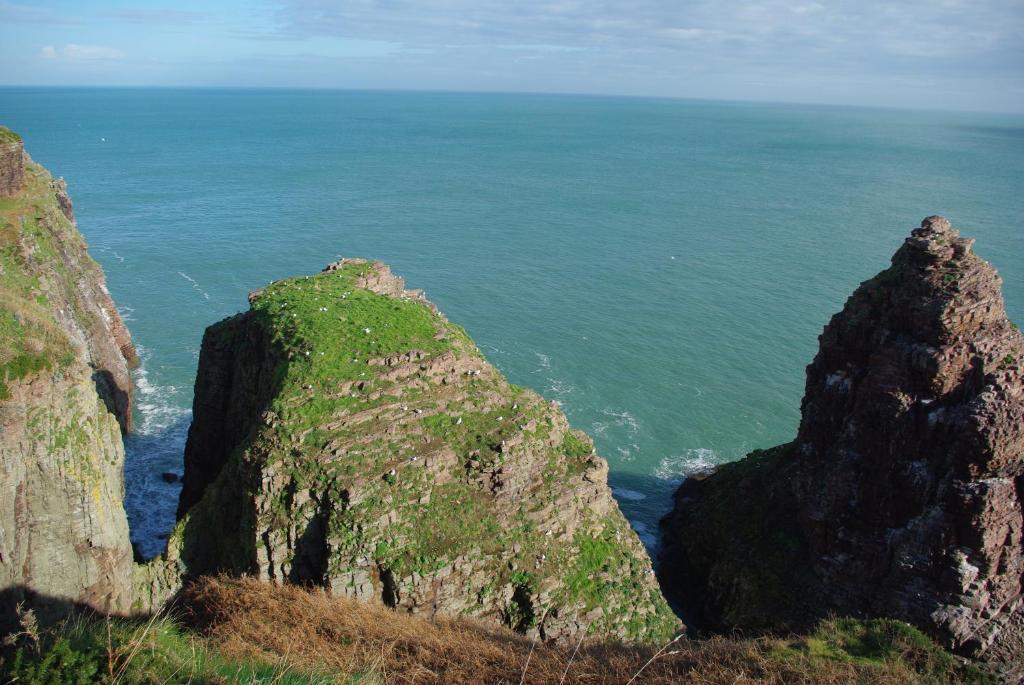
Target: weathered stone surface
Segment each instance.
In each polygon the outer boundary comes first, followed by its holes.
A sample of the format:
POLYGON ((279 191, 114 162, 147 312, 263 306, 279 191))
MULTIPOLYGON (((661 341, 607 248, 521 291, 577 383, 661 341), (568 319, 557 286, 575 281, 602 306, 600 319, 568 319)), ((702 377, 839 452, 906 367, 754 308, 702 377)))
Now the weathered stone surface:
POLYGON ((0 197, 12 197, 21 191, 24 180, 24 153, 23 144, 19 136, 5 127, 0 126, 0 197))
POLYGON ((135 355, 129 336, 106 290, 101 269, 89 256, 85 244, 72 221, 65 187, 26 157, 23 185, 0 213, 0 328, 5 346, 0 351, 0 620, 10 621, 15 603, 30 598, 43 612, 81 603, 104 611, 127 611, 132 601, 132 555, 123 505, 123 450, 120 433, 130 425, 131 387, 128 368, 135 355))
POLYGON ((644 549, 618 509, 606 482, 607 467, 586 436, 571 429, 559 408, 530 391, 512 386, 486 361, 462 329, 446 320, 419 292, 410 290, 381 263, 344 259, 317 276, 278 282, 251 295, 251 310, 208 328, 203 342, 176 535, 189 573, 233 572, 251 574, 266 580, 311 583, 348 595, 417 613, 478 616, 551 640, 570 641, 582 633, 633 640, 658 640, 679 626, 661 596, 644 549))
POLYGON ((701 481, 684 484, 676 496, 676 507, 663 523, 667 549, 660 569, 667 583, 716 627, 761 629, 796 624, 829 612, 902 618, 925 629, 957 651, 1024 663, 1021 641, 1022 584, 1024 580, 1024 337, 1007 319, 995 270, 971 251, 973 240, 961 238, 945 219, 931 216, 905 241, 887 270, 861 285, 823 332, 817 356, 808 368, 800 431, 794 444, 753 455, 701 481))

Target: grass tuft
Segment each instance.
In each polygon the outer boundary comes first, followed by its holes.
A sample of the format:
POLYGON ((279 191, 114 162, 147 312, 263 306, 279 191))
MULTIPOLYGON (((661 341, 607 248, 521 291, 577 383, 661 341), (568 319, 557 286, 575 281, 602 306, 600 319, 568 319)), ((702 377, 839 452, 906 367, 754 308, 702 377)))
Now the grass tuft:
POLYGON ((20 135, 5 126, 0 126, 0 144, 11 143, 19 143, 23 141, 20 135))

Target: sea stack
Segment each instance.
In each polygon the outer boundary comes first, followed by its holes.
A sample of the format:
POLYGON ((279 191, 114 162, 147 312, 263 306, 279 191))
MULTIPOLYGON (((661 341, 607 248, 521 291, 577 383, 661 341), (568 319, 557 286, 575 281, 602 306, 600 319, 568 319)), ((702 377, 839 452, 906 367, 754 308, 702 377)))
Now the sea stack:
POLYGON ((421 615, 475 616, 546 640, 566 643, 584 637, 656 641, 670 637, 680 626, 661 595, 644 548, 616 505, 607 483, 607 465, 584 433, 571 429, 559 406, 509 382, 486 360, 462 328, 448 321, 419 291, 412 291, 381 262, 342 260, 316 275, 279 281, 250 296, 251 310, 210 327, 204 336, 196 385, 194 417, 188 440, 178 526, 171 541, 191 575, 221 572, 252 575, 268 581, 302 583, 421 615))
POLYGON ((991 266, 972 252, 973 240, 961 237, 943 217, 928 217, 893 256, 891 267, 861 285, 824 329, 818 354, 808 368, 799 434, 793 443, 753 454, 702 479, 686 481, 676 494, 674 511, 663 520, 665 547, 659 570, 667 587, 713 628, 759 630, 800 627, 827 614, 897 617, 925 629, 955 651, 1003 663, 1011 671, 1024 661, 1023 585, 1024 573, 1024 336, 1006 317, 999 278, 991 266))
POLYGON ((121 434, 130 424, 132 392, 128 369, 135 360, 135 350, 107 290, 102 270, 91 258, 72 218, 66 186, 28 158, 17 135, 0 127, 0 195, 6 196, 0 211, 0 429, 0 630, 16 622, 15 607, 23 602, 43 617, 59 615, 75 605, 110 612, 127 612, 133 601, 133 563, 123 499, 123 450, 121 434))

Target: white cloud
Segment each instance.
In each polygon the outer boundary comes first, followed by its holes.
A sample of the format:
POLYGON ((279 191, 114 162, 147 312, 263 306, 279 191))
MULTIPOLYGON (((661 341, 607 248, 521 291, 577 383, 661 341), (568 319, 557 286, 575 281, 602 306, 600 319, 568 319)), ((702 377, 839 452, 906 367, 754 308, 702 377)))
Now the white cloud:
POLYGON ((122 51, 109 47, 69 43, 62 47, 44 46, 41 50, 41 55, 44 59, 76 62, 87 61, 113 61, 122 59, 126 56, 122 51))
POLYGON ((176 25, 186 25, 208 18, 209 13, 161 7, 147 8, 128 7, 112 9, 102 13, 103 16, 122 21, 139 24, 176 25))
POLYGON ((1024 28, 1024 12, 1020 12, 1021 0, 878 0, 750 0, 723 2, 719 0, 634 0, 626 5, 606 0, 410 0, 275 0, 277 22, 270 32, 296 39, 311 36, 381 39, 416 45, 551 45, 628 51, 639 46, 672 50, 699 49, 711 42, 744 43, 742 55, 724 55, 728 60, 742 57, 755 66, 782 60, 793 66, 821 62, 822 56, 832 56, 836 64, 856 60, 880 62, 887 56, 904 57, 909 50, 899 45, 901 39, 928 40, 927 51, 914 47, 908 54, 945 57, 951 60, 997 50, 1020 52, 1019 34, 1024 28), (970 36, 985 35, 983 42, 970 36))
POLYGON ((725 37, 728 35, 725 31, 699 28, 668 28, 661 31, 661 35, 672 39, 681 40, 693 40, 716 39, 725 37))

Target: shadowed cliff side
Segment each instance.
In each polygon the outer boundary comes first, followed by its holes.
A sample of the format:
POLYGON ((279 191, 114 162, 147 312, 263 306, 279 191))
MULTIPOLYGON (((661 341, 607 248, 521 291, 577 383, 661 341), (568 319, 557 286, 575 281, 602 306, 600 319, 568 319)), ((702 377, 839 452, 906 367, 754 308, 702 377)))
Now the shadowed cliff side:
POLYGON ((127 611, 132 601, 132 555, 123 505, 123 452, 121 433, 131 422, 131 386, 128 367, 136 362, 134 347, 105 287, 103 272, 88 254, 86 245, 76 228, 64 181, 56 180, 24 154, 20 138, 0 126, 0 339, 4 340, 0 355, 0 624, 11 620, 14 604, 32 596, 46 597, 36 609, 60 612, 63 605, 83 605, 106 611, 127 611))
POLYGON ((192 575, 225 571, 328 588, 333 592, 418 613, 481 617, 548 640, 569 641, 584 634, 629 640, 661 640, 680 626, 661 596, 643 547, 619 510, 607 485, 607 465, 584 434, 571 429, 559 408, 528 390, 511 385, 483 357, 464 331, 379 263, 345 259, 316 276, 280 281, 251 296, 252 310, 210 327, 204 337, 180 510, 182 520, 172 539, 192 575))
POLYGON ((861 285, 821 334, 819 353, 808 368, 800 431, 794 443, 751 455, 708 476, 687 480, 676 494, 674 511, 664 519, 665 551, 659 568, 665 584, 714 628, 758 630, 805 626, 826 613, 898 617, 925 629, 956 651, 1005 663, 1012 678, 1024 660, 1022 621, 1024 458, 1024 337, 1006 317, 998 277, 990 265, 971 252, 973 240, 961 238, 943 217, 929 217, 895 254, 890 268, 861 285))

